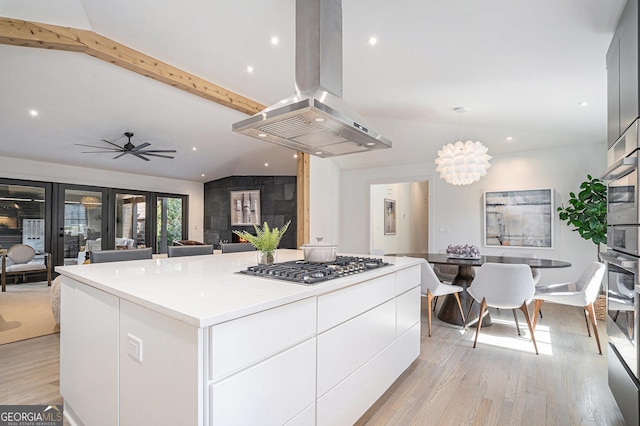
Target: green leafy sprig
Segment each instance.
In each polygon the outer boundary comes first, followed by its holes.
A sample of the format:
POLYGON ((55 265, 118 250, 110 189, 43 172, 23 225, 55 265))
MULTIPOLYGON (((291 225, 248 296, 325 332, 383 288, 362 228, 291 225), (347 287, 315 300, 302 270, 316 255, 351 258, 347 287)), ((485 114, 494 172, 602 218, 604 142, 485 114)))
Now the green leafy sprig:
POLYGON ((253 225, 257 235, 253 235, 246 231, 233 231, 233 233, 248 241, 258 250, 270 254, 278 247, 281 239, 287 230, 292 220, 289 220, 281 229, 275 228, 270 229, 268 224, 265 221, 261 230, 257 225, 253 225))
POLYGON ((576 197, 575 192, 570 192, 569 206, 557 208, 561 220, 574 227, 573 231, 577 231, 585 240, 590 240, 598 246, 598 258, 599 256, 599 245, 606 243, 607 221, 607 191, 606 186, 600 179, 594 178, 590 175, 587 175, 587 180, 580 185, 581 190, 576 197))

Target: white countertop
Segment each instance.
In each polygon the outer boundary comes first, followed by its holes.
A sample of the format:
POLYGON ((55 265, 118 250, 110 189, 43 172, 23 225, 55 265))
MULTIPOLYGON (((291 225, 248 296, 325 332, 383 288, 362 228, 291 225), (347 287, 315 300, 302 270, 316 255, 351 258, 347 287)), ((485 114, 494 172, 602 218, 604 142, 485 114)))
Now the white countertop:
MULTIPOLYGON (((389 266, 309 286, 279 280, 249 276, 235 273, 257 263, 256 252, 246 252, 215 255, 195 256, 56 267, 56 271, 65 276, 197 327, 206 327, 299 300, 340 289, 375 277, 385 275, 424 261, 420 259, 389 256, 385 258, 389 266)), ((280 249, 278 253, 278 262, 303 259, 303 251, 280 249)))

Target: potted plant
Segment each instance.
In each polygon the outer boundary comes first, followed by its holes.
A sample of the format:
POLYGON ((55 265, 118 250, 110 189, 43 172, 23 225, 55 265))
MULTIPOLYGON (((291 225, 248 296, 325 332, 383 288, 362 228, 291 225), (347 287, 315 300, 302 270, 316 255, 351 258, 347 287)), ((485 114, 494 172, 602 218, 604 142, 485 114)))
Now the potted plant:
POLYGON ((601 261, 600 252, 600 244, 606 243, 607 218, 607 193, 606 186, 600 179, 594 178, 590 175, 587 175, 587 181, 584 181, 580 186, 581 191, 576 195, 574 192, 570 192, 569 206, 565 207, 558 207, 559 216, 562 221, 566 221, 568 226, 574 226, 573 231, 578 231, 582 238, 593 241, 597 248, 597 255, 598 261, 601 261))
POLYGON ((291 221, 290 220, 281 228, 269 228, 268 222, 264 222, 262 229, 255 225, 253 226, 256 232, 256 236, 246 231, 234 231, 232 232, 251 243, 258 251, 258 264, 264 264, 271 265, 275 262, 276 254, 276 250, 283 236, 290 225, 291 221))
MULTIPOLYGON (((600 179, 594 178, 590 175, 587 175, 587 181, 584 181, 580 186, 581 191, 577 194, 570 192, 569 206, 565 207, 558 207, 559 216, 562 221, 566 221, 568 225, 574 226, 573 231, 578 231, 581 236, 586 240, 590 240, 597 246, 597 258, 599 262, 601 261, 600 250, 600 245, 606 243, 607 223, 607 191, 606 186, 600 179)), ((606 316, 606 294, 599 294, 597 299, 594 304, 597 320, 605 320, 606 316)))

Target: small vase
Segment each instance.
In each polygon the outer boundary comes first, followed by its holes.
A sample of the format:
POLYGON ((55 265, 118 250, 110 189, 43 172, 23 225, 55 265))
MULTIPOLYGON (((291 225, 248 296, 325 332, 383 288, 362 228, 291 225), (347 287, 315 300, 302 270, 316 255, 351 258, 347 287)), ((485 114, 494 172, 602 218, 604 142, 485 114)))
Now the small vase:
POLYGON ((273 265, 277 260, 277 250, 272 250, 274 251, 257 251, 257 260, 259 265, 273 265))

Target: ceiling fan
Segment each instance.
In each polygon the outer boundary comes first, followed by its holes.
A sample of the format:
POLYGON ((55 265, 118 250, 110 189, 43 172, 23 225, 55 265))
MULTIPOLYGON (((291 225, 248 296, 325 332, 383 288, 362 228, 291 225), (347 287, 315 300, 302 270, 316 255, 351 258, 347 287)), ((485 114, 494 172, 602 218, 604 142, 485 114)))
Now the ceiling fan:
POLYGON ((111 145, 114 147, 105 147, 82 144, 76 144, 76 145, 94 148, 103 149, 100 151, 85 151, 80 153, 119 153, 113 159, 119 158, 127 154, 130 154, 145 161, 150 161, 150 159, 145 157, 147 156, 159 157, 172 159, 175 157, 161 154, 159 153, 176 153, 176 150, 153 150, 143 149, 151 145, 147 141, 137 146, 136 146, 131 143, 131 138, 134 134, 131 132, 125 132, 124 135, 128 138, 128 142, 122 146, 104 139, 101 140, 111 145))

